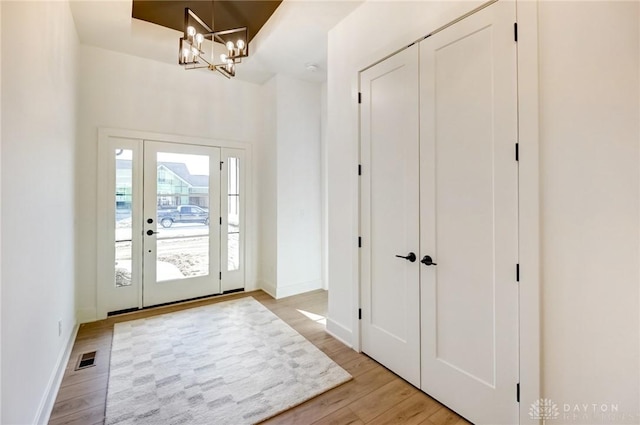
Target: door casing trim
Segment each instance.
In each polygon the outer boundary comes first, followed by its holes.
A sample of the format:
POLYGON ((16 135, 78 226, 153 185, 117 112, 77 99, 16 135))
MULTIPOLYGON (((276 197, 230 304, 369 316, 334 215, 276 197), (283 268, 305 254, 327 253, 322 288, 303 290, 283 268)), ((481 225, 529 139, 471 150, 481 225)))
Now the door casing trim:
MULTIPOLYGON (((99 320, 107 318, 108 308, 105 288, 106 282, 104 277, 106 267, 104 259, 104 250, 108 242, 105 233, 106 223, 102 212, 109 208, 104 195, 105 191, 109 190, 106 175, 106 157, 108 145, 107 141, 111 138, 117 138, 144 141, 143 140, 213 147, 239 149, 244 150, 245 174, 245 246, 244 252, 245 258, 245 292, 256 290, 255 274, 252 266, 253 260, 254 232, 251 225, 254 215, 252 211, 253 207, 252 174, 253 167, 252 158, 252 145, 247 142, 160 133, 145 131, 103 127, 98 129, 98 147, 97 167, 98 171, 97 188, 96 235, 96 312, 94 320, 99 320)), ((142 290, 138 288, 138 298, 140 308, 142 299, 142 290)), ((87 322, 92 320, 83 320, 87 322)))

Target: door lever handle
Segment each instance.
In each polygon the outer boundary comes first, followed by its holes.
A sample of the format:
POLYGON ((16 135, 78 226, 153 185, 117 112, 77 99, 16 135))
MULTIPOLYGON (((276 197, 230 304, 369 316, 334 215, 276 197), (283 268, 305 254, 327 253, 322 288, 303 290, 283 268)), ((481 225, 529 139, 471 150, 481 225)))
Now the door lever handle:
POLYGON ((437 265, 437 263, 434 263, 429 255, 425 255, 420 262, 426 265, 426 266, 437 265))
POLYGON ((412 252, 411 252, 406 256, 397 255, 394 257, 405 259, 413 263, 414 262, 415 262, 417 258, 415 254, 412 252))
POLYGON ((154 234, 158 234, 159 232, 151 230, 149 230, 145 233, 150 236, 154 234))

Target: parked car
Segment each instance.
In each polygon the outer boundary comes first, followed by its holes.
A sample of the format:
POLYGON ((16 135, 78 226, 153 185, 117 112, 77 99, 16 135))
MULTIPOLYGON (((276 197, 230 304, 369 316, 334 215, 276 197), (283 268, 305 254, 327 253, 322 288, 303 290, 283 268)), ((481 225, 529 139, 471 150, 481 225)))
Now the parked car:
POLYGON ((181 205, 174 209, 158 209, 158 220, 162 227, 167 228, 171 227, 175 223, 202 223, 208 226, 209 222, 209 215, 208 211, 198 206, 192 205, 181 205))

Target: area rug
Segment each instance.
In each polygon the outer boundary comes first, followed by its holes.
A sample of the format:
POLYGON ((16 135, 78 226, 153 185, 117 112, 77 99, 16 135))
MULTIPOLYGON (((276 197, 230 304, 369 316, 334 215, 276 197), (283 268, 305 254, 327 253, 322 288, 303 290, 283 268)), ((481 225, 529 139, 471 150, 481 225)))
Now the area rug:
POLYGON ((105 425, 138 424, 238 425, 257 423, 350 380, 351 376, 322 352, 252 297, 235 300, 117 324, 114 328, 106 409, 105 425))

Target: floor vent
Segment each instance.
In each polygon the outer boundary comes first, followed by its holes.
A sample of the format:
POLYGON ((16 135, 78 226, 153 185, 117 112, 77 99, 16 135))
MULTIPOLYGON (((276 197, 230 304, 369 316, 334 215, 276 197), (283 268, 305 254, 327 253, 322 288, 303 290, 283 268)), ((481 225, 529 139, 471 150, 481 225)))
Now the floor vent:
POLYGON ((95 366, 96 351, 94 351, 90 352, 84 353, 79 356, 77 364, 75 370, 79 370, 95 366))

